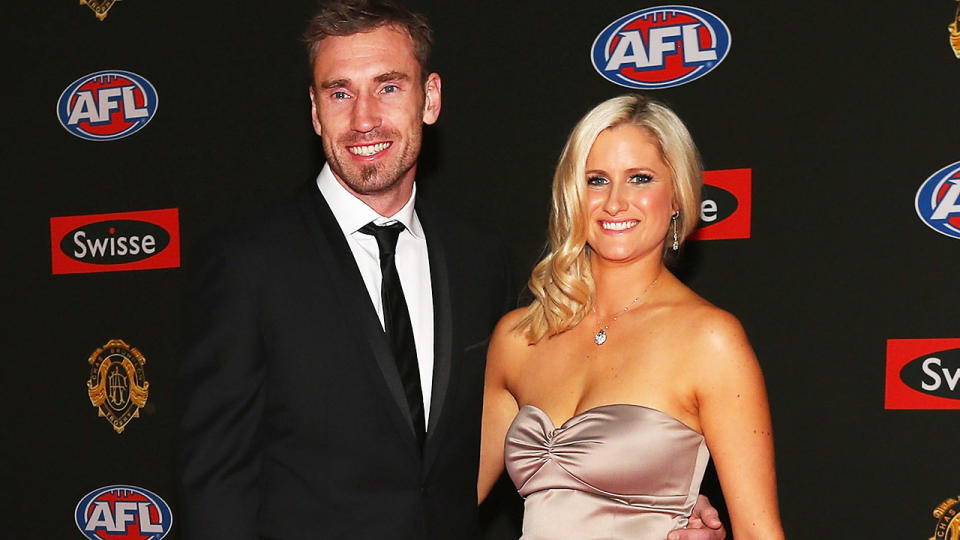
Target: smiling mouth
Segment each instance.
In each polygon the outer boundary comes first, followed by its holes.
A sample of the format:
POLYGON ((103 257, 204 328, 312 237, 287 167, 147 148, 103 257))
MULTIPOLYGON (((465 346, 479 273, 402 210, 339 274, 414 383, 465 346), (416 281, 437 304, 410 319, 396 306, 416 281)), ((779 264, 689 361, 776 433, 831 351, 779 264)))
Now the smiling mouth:
POLYGON ((630 220, 626 221, 601 221, 600 223, 601 227, 605 230, 614 231, 623 231, 634 227, 640 222, 637 220, 630 220))
POLYGON ((391 146, 393 142, 383 142, 366 145, 348 146, 347 149, 353 155, 361 157, 369 157, 383 151, 391 146))

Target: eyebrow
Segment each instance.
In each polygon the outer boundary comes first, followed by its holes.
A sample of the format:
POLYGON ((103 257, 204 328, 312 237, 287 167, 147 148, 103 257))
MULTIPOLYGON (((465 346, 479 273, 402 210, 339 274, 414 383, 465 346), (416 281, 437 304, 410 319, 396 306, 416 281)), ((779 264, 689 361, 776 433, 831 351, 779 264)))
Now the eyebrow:
POLYGON ((375 77, 374 81, 379 83, 391 81, 407 80, 410 77, 406 74, 401 72, 396 71, 390 71, 382 74, 375 77))
POLYGON ((325 81, 320 84, 321 89, 339 88, 346 87, 349 83, 349 79, 336 79, 334 80, 325 81))
MULTIPOLYGON (((410 78, 407 74, 397 71, 391 71, 376 76, 373 80, 377 83, 406 80, 410 78)), ((319 86, 323 89, 340 88, 348 87, 350 83, 350 79, 342 78, 322 82, 319 86)))
MULTIPOLYGON (((657 174, 656 171, 651 168, 647 167, 634 167, 623 171, 629 174, 657 174)), ((608 174, 606 170, 600 169, 588 169, 583 172, 587 175, 604 174, 608 174)))

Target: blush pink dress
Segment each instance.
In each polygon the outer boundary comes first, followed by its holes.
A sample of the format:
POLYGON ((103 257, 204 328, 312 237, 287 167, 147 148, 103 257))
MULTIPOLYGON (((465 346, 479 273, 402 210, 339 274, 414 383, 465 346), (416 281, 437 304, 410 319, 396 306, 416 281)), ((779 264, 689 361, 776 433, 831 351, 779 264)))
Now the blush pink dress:
POLYGON ((508 431, 505 442, 505 460, 507 471, 525 502, 522 540, 592 540, 605 539, 664 540, 669 531, 684 527, 695 503, 709 455, 703 436, 671 416, 654 409, 630 404, 613 404, 593 408, 576 415, 559 427, 541 410, 529 404, 521 408, 508 431))

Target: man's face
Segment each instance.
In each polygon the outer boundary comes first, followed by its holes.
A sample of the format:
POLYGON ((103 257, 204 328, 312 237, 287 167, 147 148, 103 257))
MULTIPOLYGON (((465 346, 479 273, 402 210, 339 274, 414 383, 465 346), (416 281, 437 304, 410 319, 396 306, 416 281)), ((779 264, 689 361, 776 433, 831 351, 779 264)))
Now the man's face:
POLYGON ((414 55, 412 38, 405 32, 386 25, 371 32, 325 38, 319 46, 314 67, 314 86, 311 91, 313 125, 322 142, 327 161, 338 180, 362 199, 392 196, 403 192, 412 186, 422 139, 422 125, 435 123, 440 110, 440 78, 434 73, 422 84, 419 65, 414 55))

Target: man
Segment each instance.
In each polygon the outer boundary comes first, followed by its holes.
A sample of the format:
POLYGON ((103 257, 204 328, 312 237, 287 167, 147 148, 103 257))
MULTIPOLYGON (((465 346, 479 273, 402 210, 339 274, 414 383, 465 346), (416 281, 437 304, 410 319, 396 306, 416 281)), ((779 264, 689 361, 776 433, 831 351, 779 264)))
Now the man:
POLYGON ((482 377, 486 340, 499 317, 515 303, 508 262, 497 242, 416 199, 415 178, 423 125, 435 123, 441 106, 441 78, 427 69, 431 36, 425 20, 387 1, 345 1, 327 3, 313 20, 306 34, 313 68, 312 120, 328 161, 316 180, 285 201, 206 248, 190 282, 187 345, 179 380, 186 393, 178 450, 181 498, 178 515, 182 536, 189 539, 465 539, 475 534, 482 377))

